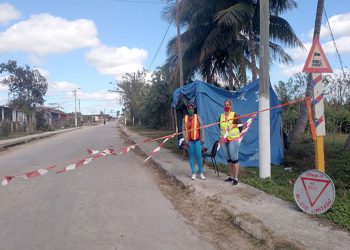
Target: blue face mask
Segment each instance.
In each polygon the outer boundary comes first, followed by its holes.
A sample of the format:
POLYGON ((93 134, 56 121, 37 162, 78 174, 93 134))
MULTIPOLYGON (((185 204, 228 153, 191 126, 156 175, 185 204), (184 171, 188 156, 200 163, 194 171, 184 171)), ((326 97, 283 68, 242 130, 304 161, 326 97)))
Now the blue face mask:
POLYGON ((188 110, 188 113, 191 117, 194 113, 194 110, 188 110))

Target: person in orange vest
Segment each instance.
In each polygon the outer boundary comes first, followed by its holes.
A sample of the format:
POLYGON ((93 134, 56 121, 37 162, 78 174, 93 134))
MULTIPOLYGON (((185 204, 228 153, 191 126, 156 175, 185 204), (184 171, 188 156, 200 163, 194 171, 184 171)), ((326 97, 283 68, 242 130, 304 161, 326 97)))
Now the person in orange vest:
POLYGON ((204 129, 200 128, 203 124, 201 119, 197 113, 196 115, 194 111, 195 109, 195 104, 191 102, 187 105, 188 115, 185 115, 182 125, 183 131, 183 137, 185 142, 188 146, 189 164, 190 162, 191 172, 192 172, 191 179, 194 180, 196 179, 195 162, 195 158, 197 158, 198 169, 199 177, 203 180, 205 180, 205 177, 203 173, 202 150, 202 146, 204 143, 204 129))
POLYGON ((221 113, 219 120, 220 134, 221 137, 220 142, 221 145, 228 162, 229 176, 225 181, 228 182, 232 182, 233 185, 238 185, 239 181, 238 179, 239 171, 239 163, 238 159, 240 143, 239 138, 240 138, 240 134, 243 129, 243 125, 241 121, 238 117, 239 115, 235 112, 232 111, 232 102, 229 100, 224 100, 224 113, 221 113))

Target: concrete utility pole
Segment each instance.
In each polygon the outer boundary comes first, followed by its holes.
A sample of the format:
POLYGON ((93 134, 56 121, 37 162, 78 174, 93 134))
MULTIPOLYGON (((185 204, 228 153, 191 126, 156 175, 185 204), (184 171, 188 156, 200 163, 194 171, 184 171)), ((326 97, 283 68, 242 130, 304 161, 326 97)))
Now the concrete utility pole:
MULTIPOLYGON (((76 95, 77 89, 73 90, 74 94, 75 104, 75 127, 78 127, 77 114, 77 104, 76 95)), ((80 89, 79 87, 78 89, 80 89)))
MULTIPOLYGON (((259 110, 264 110, 270 108, 269 89, 269 32, 269 0, 260 0, 260 46, 259 65, 260 71, 259 94, 259 110)), ((271 177, 271 163, 270 140, 270 112, 269 110, 259 113, 259 178, 266 178, 271 177)))
POLYGON ((178 55, 178 62, 180 78, 180 87, 182 87, 184 83, 183 74, 183 69, 182 52, 182 48, 180 32, 180 28, 179 11, 179 3, 178 5, 179 0, 176 0, 176 17, 177 33, 177 37, 178 55))

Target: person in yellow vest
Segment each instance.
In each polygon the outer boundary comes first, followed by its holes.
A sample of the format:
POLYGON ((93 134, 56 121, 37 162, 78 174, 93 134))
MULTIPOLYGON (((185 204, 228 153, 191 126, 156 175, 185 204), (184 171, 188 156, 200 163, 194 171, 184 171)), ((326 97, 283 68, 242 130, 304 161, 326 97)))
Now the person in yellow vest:
POLYGON ((204 143, 204 129, 199 127, 203 126, 201 118, 194 112, 195 107, 194 103, 190 102, 187 106, 188 115, 185 115, 182 125, 183 131, 183 137, 185 142, 188 146, 189 164, 190 162, 191 172, 192 172, 191 179, 194 180, 196 179, 195 162, 195 157, 197 160, 199 177, 203 180, 205 180, 205 177, 203 173, 202 152, 202 146, 204 143))
POLYGON ((238 117, 239 115, 235 112, 232 111, 232 102, 229 100, 224 100, 224 110, 225 112, 221 114, 219 119, 220 123, 220 137, 221 135, 220 143, 228 162, 229 177, 224 181, 230 182, 234 185, 238 185, 239 181, 238 179, 239 171, 239 164, 238 157, 240 144, 239 137, 240 139, 240 134, 243 128, 243 125, 241 121, 238 117))

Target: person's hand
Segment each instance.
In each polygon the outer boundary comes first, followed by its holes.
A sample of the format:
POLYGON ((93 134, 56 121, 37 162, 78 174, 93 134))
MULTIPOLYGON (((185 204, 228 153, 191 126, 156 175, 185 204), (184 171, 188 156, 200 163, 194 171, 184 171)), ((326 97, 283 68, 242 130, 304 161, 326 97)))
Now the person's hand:
POLYGON ((199 142, 203 145, 204 144, 204 140, 202 140, 199 142))
POLYGON ((222 144, 227 143, 227 138, 223 137, 221 137, 219 141, 221 145, 222 144))

